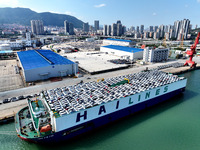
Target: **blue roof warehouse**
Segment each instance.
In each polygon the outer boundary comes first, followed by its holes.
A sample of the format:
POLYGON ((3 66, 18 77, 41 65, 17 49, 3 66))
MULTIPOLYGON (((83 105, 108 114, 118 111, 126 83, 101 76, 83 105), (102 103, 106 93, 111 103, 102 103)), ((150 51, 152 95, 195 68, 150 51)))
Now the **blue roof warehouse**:
POLYGON ((69 75, 76 74, 78 71, 78 65, 75 63, 53 52, 49 50, 28 50, 30 51, 25 51, 17 52, 17 56, 20 63, 20 67, 22 68, 23 74, 24 77, 26 82, 29 82, 34 81, 47 79, 53 77, 61 77, 69 75))
POLYGON ((116 55, 121 57, 125 57, 132 60, 135 59, 142 59, 143 57, 143 53, 144 49, 135 48, 123 46, 115 45, 108 45, 106 46, 102 46, 100 49, 100 51, 104 52, 108 52, 106 53, 116 55))

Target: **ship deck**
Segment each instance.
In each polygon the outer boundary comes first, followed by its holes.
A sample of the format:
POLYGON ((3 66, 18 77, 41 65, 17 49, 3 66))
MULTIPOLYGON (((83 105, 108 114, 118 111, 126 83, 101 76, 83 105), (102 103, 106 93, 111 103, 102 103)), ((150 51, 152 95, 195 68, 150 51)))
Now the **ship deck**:
POLYGON ((72 86, 65 87, 48 90, 43 92, 44 98, 49 106, 49 107, 54 113, 58 117, 78 111, 82 109, 86 109, 92 107, 118 99, 131 95, 152 89, 178 81, 184 79, 183 77, 179 77, 175 75, 169 74, 156 70, 149 71, 120 76, 106 79, 106 80, 98 82, 94 82, 83 83, 72 86), (124 84, 118 84, 125 80, 125 79, 129 79, 129 83, 124 82, 124 84))
POLYGON ((51 134, 51 131, 47 132, 40 132, 41 127, 45 126, 49 124, 49 114, 47 113, 38 117, 35 116, 35 114, 33 114, 33 111, 34 109, 35 110, 34 112, 39 112, 39 110, 45 109, 44 108, 41 101, 39 99, 38 103, 39 105, 36 104, 35 100, 32 100, 28 99, 28 102, 29 106, 22 109, 16 114, 16 129, 18 133, 21 137, 28 138, 36 138, 45 136, 51 134), (40 108, 36 109, 37 106, 40 106, 40 108), (34 107, 32 111, 32 106, 34 107))
POLYGON ((19 134, 21 134, 21 136, 29 138, 27 137, 38 137, 38 133, 35 130, 33 126, 33 125, 30 113, 28 107, 25 107, 25 108, 19 111, 18 114, 15 115, 18 115, 19 121, 19 132, 20 130, 19 134))

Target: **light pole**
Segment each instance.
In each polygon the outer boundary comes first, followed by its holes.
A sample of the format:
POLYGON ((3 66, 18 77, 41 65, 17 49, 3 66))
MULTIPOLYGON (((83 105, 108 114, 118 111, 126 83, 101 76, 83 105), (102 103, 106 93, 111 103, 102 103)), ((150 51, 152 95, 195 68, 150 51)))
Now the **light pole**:
POLYGON ((134 55, 134 51, 132 50, 133 55, 132 56, 132 67, 133 65, 134 55))

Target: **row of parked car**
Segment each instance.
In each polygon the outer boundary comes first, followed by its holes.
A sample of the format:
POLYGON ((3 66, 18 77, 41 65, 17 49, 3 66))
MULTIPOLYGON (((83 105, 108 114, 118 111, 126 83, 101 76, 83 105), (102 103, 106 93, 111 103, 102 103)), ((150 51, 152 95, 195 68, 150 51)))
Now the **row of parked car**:
POLYGON ((0 100, 0 105, 3 104, 4 104, 17 101, 29 98, 31 98, 41 95, 39 94, 35 94, 33 95, 29 95, 25 96, 21 95, 22 96, 8 98, 1 101, 0 100))

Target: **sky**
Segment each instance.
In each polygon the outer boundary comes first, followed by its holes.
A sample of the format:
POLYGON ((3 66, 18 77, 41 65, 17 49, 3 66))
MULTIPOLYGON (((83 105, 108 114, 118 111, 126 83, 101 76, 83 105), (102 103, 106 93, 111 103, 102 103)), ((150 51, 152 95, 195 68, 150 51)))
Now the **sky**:
POLYGON ((48 12, 71 15, 85 22, 89 22, 90 26, 94 24, 94 20, 99 20, 101 26, 105 24, 110 25, 118 20, 121 20, 122 24, 128 27, 133 26, 140 26, 142 23, 146 28, 152 25, 159 25, 163 24, 166 25, 170 24, 174 24, 174 21, 178 20, 189 19, 194 28, 196 24, 200 27, 200 0, 0 0, 0 7, 18 7, 29 8, 34 11, 39 12, 48 12))

